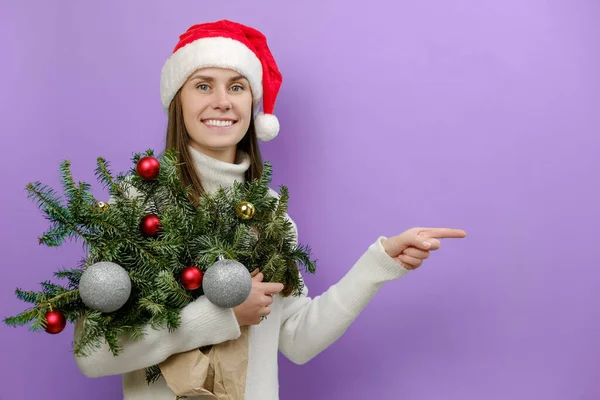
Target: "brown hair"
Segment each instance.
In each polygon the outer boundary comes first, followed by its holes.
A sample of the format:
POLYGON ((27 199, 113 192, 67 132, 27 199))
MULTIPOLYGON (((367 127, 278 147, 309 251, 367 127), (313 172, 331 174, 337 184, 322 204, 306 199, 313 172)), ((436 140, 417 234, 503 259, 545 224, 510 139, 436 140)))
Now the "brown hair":
MULTIPOLYGON (((190 152, 188 148, 189 138, 184 122, 181 99, 179 91, 175 96, 169 107, 165 149, 168 150, 176 150, 178 154, 179 168, 180 178, 184 186, 191 186, 192 190, 191 196, 193 201, 197 204, 201 195, 205 192, 200 179, 194 166, 190 152)), ((237 151, 242 151, 248 154, 250 158, 250 166, 244 178, 248 181, 262 177, 263 162, 254 125, 254 118, 252 118, 248 129, 245 135, 237 146, 237 151)))

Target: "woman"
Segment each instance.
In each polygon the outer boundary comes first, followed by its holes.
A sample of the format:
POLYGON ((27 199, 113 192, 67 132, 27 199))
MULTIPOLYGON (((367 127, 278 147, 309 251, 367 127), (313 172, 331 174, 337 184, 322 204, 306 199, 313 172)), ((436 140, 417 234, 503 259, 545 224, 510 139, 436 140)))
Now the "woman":
MULTIPOLYGON (((262 282, 262 273, 254 276, 251 294, 244 303, 232 309, 219 308, 202 296, 182 310, 181 327, 174 332, 147 327, 145 340, 122 339, 122 351, 117 358, 104 346, 89 356, 77 358, 78 366, 85 375, 92 377, 122 374, 124 399, 171 400, 175 397, 163 378, 152 384, 146 384, 144 369, 162 362, 171 355, 239 338, 243 327, 248 327, 248 361, 244 399, 249 400, 278 400, 277 354, 279 350, 294 363, 305 364, 340 337, 386 281, 397 279, 420 265, 430 252, 440 247, 439 238, 465 237, 463 230, 414 228, 390 238, 379 237, 366 251, 342 279, 317 298, 309 298, 305 287, 302 296, 282 296, 282 284, 262 282)), ((257 140, 271 140, 278 134, 279 124, 272 113, 281 82, 281 75, 269 50, 264 35, 252 28, 228 20, 191 26, 183 35, 163 68, 161 79, 161 94, 163 106, 168 113, 167 148, 179 150, 181 161, 181 176, 184 184, 193 186, 196 197, 204 191, 212 193, 220 187, 260 177, 262 161, 257 140), (257 112, 262 100, 264 112, 257 112)))

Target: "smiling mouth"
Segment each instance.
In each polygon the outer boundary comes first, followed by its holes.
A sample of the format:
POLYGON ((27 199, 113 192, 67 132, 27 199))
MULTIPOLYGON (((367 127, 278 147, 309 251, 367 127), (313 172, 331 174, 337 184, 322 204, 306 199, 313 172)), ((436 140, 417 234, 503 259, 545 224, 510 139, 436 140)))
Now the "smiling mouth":
POLYGON ((236 123, 237 123, 237 121, 231 120, 224 120, 207 119, 201 121, 206 125, 210 127, 229 127, 236 123))

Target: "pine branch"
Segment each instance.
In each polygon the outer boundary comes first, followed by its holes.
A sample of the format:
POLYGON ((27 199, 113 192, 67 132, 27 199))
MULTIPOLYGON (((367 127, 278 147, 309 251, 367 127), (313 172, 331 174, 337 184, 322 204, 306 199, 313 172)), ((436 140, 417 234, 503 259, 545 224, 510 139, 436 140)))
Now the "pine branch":
POLYGON ((141 307, 149 311, 154 316, 160 315, 160 314, 165 312, 166 310, 165 306, 162 304, 156 302, 148 298, 142 298, 139 302, 140 307, 141 307))
POLYGON ((128 332, 129 337, 133 340, 142 340, 145 336, 144 326, 137 326, 132 326, 128 332))
POLYGON ((199 260, 199 264, 206 266, 210 266, 221 256, 227 258, 231 258, 227 251, 227 245, 218 237, 208 234, 210 235, 204 235, 199 237, 195 242, 197 242, 200 249, 194 258, 199 260))
POLYGON ((69 283, 69 289, 75 289, 78 287, 81 276, 83 272, 81 269, 75 269, 69 270, 62 268, 53 274, 54 276, 60 279, 68 279, 69 283))
POLYGON ((41 308, 37 308, 32 310, 32 312, 35 312, 35 317, 29 329, 29 330, 34 332, 38 332, 46 328, 45 312, 41 308))
POLYGON ((287 187, 285 186, 280 186, 280 195, 278 204, 277 208, 275 212, 275 217, 278 218, 284 217, 288 210, 289 192, 287 187))
POLYGON ((50 247, 57 247, 61 245, 64 241, 66 239, 72 234, 72 231, 65 227, 66 226, 59 225, 47 231, 47 232, 40 236, 38 240, 39 244, 43 244, 50 247))
POLYGON ((70 201, 72 201, 77 197, 78 189, 73 179, 72 174, 70 168, 70 163, 67 159, 60 164, 61 181, 64 191, 70 201))
POLYGON ((78 184, 77 198, 80 199, 82 207, 83 206, 87 206, 91 205, 94 201, 94 198, 90 191, 91 191, 91 185, 87 183, 79 181, 78 184))
POLYGON ((100 327, 102 324, 102 313, 95 311, 90 311, 82 320, 81 332, 78 338, 74 341, 73 346, 74 355, 79 356, 88 356, 97 349, 100 349, 102 344, 101 339, 101 332, 100 327))
POLYGON ((183 307, 193 300, 192 296, 177 282, 172 274, 168 271, 163 270, 159 272, 155 282, 160 298, 176 307, 183 307))
POLYGON ((59 200, 52 189, 38 182, 27 185, 28 197, 34 200, 38 206, 47 216, 54 223, 60 225, 59 229, 54 228, 50 231, 56 233, 60 232, 61 236, 55 236, 55 241, 44 242, 40 239, 42 243, 52 246, 60 246, 65 239, 77 235, 85 240, 86 236, 84 232, 80 231, 71 219, 68 210, 61 205, 59 200))
MULTIPOLYGON (((26 302, 35 304, 37 305, 13 317, 6 318, 4 321, 7 325, 14 326, 23 326, 33 321, 30 330, 37 331, 45 327, 45 314, 48 310, 55 309, 69 310, 72 306, 72 304, 78 302, 79 298, 78 290, 69 290, 47 281, 41 283, 43 291, 41 292, 24 291, 20 289, 15 290, 16 297, 26 302)), ((67 319, 72 320, 71 316, 67 311, 67 319)))
POLYGON ((60 299, 60 297, 57 297, 67 292, 69 292, 69 290, 62 287, 62 286, 52 283, 49 281, 45 281, 41 283, 42 288, 46 296, 44 297, 53 299, 57 298, 60 299))
POLYGON ((24 291, 18 288, 15 291, 16 297, 21 300, 28 303, 38 304, 41 300, 43 297, 43 293, 34 292, 30 291, 24 291))
POLYGON ((110 170, 110 165, 103 157, 97 157, 97 166, 95 170, 95 175, 99 182, 103 184, 104 188, 108 188, 111 196, 123 196, 123 192, 120 186, 114 179, 110 170))
POLYGON ((231 246, 236 251, 232 258, 237 258, 244 255, 248 254, 252 250, 253 244, 253 239, 251 231, 251 228, 243 225, 239 225, 236 230, 234 236, 231 246))
POLYGON ((114 356, 118 356, 123 349, 123 347, 119 340, 119 335, 118 328, 108 330, 104 332, 104 337, 109 347, 109 349, 114 356))
POLYGON ((132 246, 135 250, 136 255, 141 255, 146 259, 151 260, 155 262, 159 262, 155 255, 150 252, 137 241, 132 238, 131 232, 126 231, 120 227, 108 220, 98 220, 97 223, 98 225, 108 231, 112 231, 116 235, 116 239, 123 242, 128 245, 132 246))
POLYGON ((162 374, 158 365, 156 365, 146 369, 146 378, 147 384, 151 384, 156 382, 162 375, 162 374))
POLYGON ((5 324, 15 327, 24 325, 39 317, 39 309, 35 308, 31 308, 13 317, 9 317, 4 319, 5 324))
POLYGON ((311 259, 309 255, 311 252, 311 248, 307 245, 300 245, 296 249, 292 251, 291 256, 293 259, 305 267, 305 271, 314 274, 316 271, 316 263, 319 261, 316 259, 311 259))

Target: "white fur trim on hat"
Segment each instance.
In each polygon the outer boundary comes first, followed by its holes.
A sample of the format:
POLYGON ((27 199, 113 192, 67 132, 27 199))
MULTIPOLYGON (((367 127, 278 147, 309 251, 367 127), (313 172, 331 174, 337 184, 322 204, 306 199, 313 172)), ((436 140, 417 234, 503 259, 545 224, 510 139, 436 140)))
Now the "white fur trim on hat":
POLYGON ((262 80, 262 65, 255 53, 239 41, 222 37, 210 37, 197 40, 184 46, 171 55, 164 65, 161 74, 161 98, 164 109, 168 110, 170 103, 175 95, 192 73, 201 68, 210 67, 227 68, 232 69, 240 73, 249 81, 253 93, 253 100, 256 106, 260 101, 263 95, 262 80))
POLYGON ((278 135, 280 127, 279 122, 276 116, 271 114, 265 114, 261 111, 255 118, 255 131, 257 136, 261 141, 265 142, 269 141, 273 139, 278 135))

